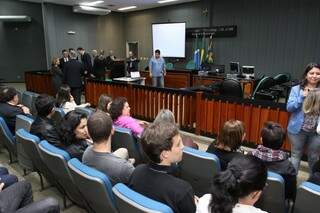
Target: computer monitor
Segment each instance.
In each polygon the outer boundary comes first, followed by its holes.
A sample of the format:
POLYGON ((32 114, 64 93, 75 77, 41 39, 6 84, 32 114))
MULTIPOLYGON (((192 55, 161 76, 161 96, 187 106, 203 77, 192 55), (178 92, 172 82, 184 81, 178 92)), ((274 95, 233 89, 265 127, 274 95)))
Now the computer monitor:
POLYGON ((230 62, 230 72, 232 73, 236 73, 240 74, 240 63, 238 62, 230 62))
POLYGON ((254 72, 255 66, 242 66, 242 73, 245 74, 254 74, 254 72))
POLYGON ((247 78, 254 77, 254 72, 255 66, 242 66, 242 74, 247 78))

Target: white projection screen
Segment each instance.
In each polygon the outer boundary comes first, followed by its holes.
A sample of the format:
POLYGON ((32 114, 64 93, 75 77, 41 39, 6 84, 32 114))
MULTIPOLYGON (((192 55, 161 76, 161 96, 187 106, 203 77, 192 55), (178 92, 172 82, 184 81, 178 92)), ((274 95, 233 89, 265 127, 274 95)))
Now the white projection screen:
POLYGON ((186 27, 186 23, 163 23, 159 24, 152 24, 152 28, 153 48, 153 52, 157 49, 161 50, 161 56, 166 57, 170 57, 183 58, 185 57, 186 27))

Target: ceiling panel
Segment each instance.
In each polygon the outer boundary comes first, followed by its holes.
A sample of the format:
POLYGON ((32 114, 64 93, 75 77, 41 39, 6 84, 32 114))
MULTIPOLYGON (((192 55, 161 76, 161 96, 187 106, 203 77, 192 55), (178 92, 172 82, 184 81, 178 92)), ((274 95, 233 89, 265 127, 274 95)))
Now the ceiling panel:
MULTIPOLYGON (((138 8, 125 11, 121 11, 124 12, 128 12, 146 9, 164 6, 185 3, 195 1, 200 1, 198 0, 180 0, 163 4, 156 3, 159 1, 157 0, 104 0, 104 3, 100 3, 94 7, 98 7, 107 8, 116 12, 118 8, 130 6, 134 5, 138 8)), ((42 3, 42 2, 73 6, 74 5, 78 5, 82 3, 84 3, 93 2, 97 0, 20 0, 22 1, 33 2, 42 3)))

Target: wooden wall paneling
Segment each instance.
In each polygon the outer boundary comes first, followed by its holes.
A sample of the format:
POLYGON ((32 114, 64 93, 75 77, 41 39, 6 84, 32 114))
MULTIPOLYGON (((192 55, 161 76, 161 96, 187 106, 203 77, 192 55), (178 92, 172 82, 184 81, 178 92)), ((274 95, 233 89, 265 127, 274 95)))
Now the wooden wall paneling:
POLYGON ((206 131, 212 134, 213 132, 214 134, 213 127, 213 119, 214 115, 213 117, 214 106, 214 102, 210 100, 209 102, 208 100, 207 108, 206 121, 207 125, 206 127, 206 131))
POLYGON ((244 105, 243 112, 243 119, 242 121, 244 122, 246 134, 246 139, 249 140, 251 136, 251 124, 250 126, 251 122, 252 110, 253 106, 251 105, 244 105))
POLYGON ((221 111, 221 101, 214 100, 213 102, 213 106, 214 108, 212 120, 213 124, 213 131, 215 134, 219 134, 221 123, 220 125, 221 121, 220 119, 221 111))
POLYGON ((232 103, 228 103, 227 112, 227 120, 234 119, 236 119, 236 104, 232 103))
POLYGON ((261 117, 261 108, 260 106, 258 107, 254 107, 252 108, 251 121, 249 125, 250 125, 250 136, 249 141, 252 142, 256 143, 257 142, 257 138, 259 138, 260 121, 261 117))
POLYGON ((221 102, 221 106, 220 111, 221 111, 220 118, 220 128, 218 129, 221 129, 226 121, 228 120, 228 107, 227 107, 229 103, 230 102, 221 102))

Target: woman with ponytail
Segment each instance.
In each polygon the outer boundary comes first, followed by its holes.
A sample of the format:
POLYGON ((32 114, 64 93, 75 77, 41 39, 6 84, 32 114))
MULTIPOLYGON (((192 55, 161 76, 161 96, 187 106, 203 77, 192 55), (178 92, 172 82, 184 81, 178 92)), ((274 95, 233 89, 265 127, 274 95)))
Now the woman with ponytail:
POLYGON ((227 169, 221 172, 214 177, 211 190, 211 194, 206 194, 202 197, 199 200, 196 213, 267 213, 253 206, 259 198, 266 183, 267 177, 267 169, 261 160, 253 156, 240 155, 233 158, 233 159, 228 165, 227 169))

